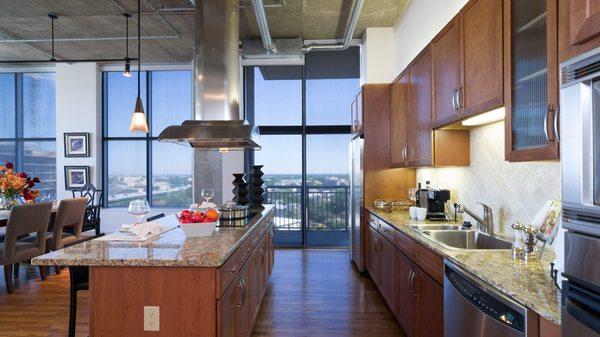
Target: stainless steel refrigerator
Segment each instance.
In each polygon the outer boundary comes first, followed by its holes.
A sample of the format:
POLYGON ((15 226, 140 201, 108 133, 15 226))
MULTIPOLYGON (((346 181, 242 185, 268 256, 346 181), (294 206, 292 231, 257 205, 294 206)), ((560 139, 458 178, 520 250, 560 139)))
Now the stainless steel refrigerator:
POLYGON ((364 238, 365 234, 364 221, 364 198, 363 187, 364 183, 363 166, 363 153, 364 139, 361 133, 352 139, 350 143, 350 186, 351 200, 350 215, 351 253, 351 259, 361 273, 365 270, 365 251, 364 238))

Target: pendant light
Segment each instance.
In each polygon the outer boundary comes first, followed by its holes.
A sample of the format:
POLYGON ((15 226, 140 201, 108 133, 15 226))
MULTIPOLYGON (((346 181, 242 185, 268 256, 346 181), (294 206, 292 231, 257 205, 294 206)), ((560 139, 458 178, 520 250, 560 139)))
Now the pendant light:
POLYGON ((141 14, 141 2, 142 1, 138 0, 138 14, 137 12, 138 20, 138 66, 137 83, 138 87, 137 96, 134 112, 133 110, 129 131, 133 132, 148 133, 148 125, 144 111, 140 93, 141 89, 141 14))
POLYGON ((126 51, 125 64, 125 68, 123 74, 123 76, 128 77, 128 78, 132 76, 131 73, 130 66, 131 68, 131 59, 129 58, 128 51, 128 46, 129 38, 128 29, 129 25, 128 22, 131 15, 130 13, 124 12, 123 15, 126 19, 126 31, 125 29, 126 35, 125 41, 126 43, 126 51))

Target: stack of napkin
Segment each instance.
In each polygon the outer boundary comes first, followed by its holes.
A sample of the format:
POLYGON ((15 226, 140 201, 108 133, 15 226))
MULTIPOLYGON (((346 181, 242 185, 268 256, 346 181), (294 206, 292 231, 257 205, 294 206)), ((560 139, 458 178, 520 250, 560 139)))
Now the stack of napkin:
POLYGON ((145 222, 133 225, 130 231, 132 233, 139 237, 144 237, 150 235, 156 235, 161 233, 162 229, 161 225, 158 222, 152 221, 148 222, 145 222))

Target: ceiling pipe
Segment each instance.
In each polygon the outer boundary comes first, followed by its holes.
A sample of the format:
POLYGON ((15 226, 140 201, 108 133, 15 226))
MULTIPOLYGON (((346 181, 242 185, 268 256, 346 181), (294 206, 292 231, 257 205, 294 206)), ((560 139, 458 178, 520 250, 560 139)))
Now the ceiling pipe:
POLYGON ((346 50, 351 44, 352 39, 360 14, 365 0, 355 0, 353 6, 351 14, 344 39, 341 43, 329 44, 313 44, 303 48, 303 52, 305 53, 313 51, 337 51, 346 50))
POLYGON ((272 39, 269 29, 264 6, 263 0, 251 0, 254 11, 263 43, 264 48, 266 49, 268 53, 276 53, 277 51, 276 45, 272 39))
MULTIPOLYGON (((112 36, 108 37, 87 37, 65 38, 58 38, 54 39, 54 42, 70 42, 93 41, 110 41, 125 40, 125 37, 121 36, 112 36)), ((52 39, 47 38, 29 39, 16 38, 14 39, 0 39, 0 43, 25 43, 48 42, 52 42, 52 39)), ((142 40, 151 39, 175 39, 180 38, 180 36, 174 35, 152 35, 150 36, 142 36, 141 38, 142 40)), ((137 40, 137 37, 129 37, 130 40, 137 40)), ((0 34, 5 35, 1 33, 0 34)))
MULTIPOLYGON (((270 4, 264 4, 263 7, 266 8, 282 8, 286 7, 286 1, 284 0, 279 0, 279 2, 270 4)), ((239 7, 241 9, 249 8, 253 7, 252 4, 240 4, 239 7)))

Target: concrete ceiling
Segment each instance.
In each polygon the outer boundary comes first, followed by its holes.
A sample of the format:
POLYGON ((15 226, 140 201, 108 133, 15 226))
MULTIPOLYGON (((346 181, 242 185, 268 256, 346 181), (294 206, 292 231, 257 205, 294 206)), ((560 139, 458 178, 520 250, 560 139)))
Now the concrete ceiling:
MULTIPOLYGON (((0 0, 0 39, 50 39, 50 20, 46 13, 53 12, 60 16, 55 22, 55 38, 91 38, 124 37, 125 21, 119 8, 132 12, 136 12, 137 0, 0 0)), ((299 37, 305 40, 342 38, 345 30, 353 0, 286 0, 284 7, 265 8, 273 38, 288 38, 299 37)), ((161 12, 160 16, 150 7, 167 9, 171 8, 192 9, 192 0, 144 0, 142 7, 142 36, 161 36, 161 38, 142 39, 142 56, 144 62, 191 61, 194 26, 192 11, 172 12, 161 12)), ((100 41, 79 41, 55 42, 56 59, 124 58, 125 40, 104 40, 100 41)), ((354 37, 360 39, 366 27, 391 27, 402 13, 410 0, 366 0, 355 32, 354 37)), ((0 60, 47 59, 52 45, 48 42, 33 42, 29 43, 0 43, 0 60)), ((240 19, 240 38, 256 38, 260 36, 254 15, 248 0, 241 0, 240 19)), ((136 40, 130 40, 130 56, 135 57, 137 45, 136 40)), ((135 35, 137 22, 134 16, 130 21, 130 35, 135 35)), ((265 5, 276 3, 281 0, 265 0, 265 5)))

